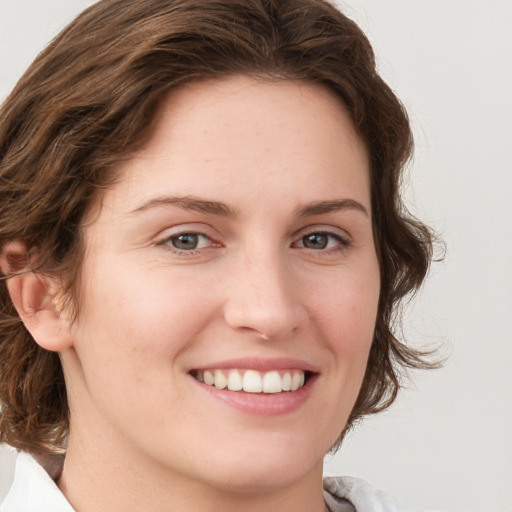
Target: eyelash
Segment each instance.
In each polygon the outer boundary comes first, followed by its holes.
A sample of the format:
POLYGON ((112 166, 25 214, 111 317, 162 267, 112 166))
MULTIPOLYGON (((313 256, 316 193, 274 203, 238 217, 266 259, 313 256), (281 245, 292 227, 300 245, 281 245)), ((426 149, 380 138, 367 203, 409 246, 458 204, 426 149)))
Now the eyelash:
MULTIPOLYGON (((325 230, 313 230, 303 234, 295 241, 291 245, 292 248, 303 248, 312 252, 325 254, 338 253, 348 249, 352 242, 348 238, 337 233, 325 230), (328 237, 327 243, 327 247, 318 249, 309 248, 304 246, 304 241, 313 235, 318 236, 324 236, 328 237), (337 243, 332 247, 328 247, 333 239, 337 243), (299 247, 297 244, 303 244, 299 247)), ((222 245, 216 242, 209 236, 199 232, 191 231, 184 231, 172 235, 157 243, 157 245, 162 247, 171 252, 180 256, 188 257, 196 255, 200 251, 211 249, 213 247, 219 247, 222 245), (194 248, 190 250, 182 249, 173 246, 173 240, 187 236, 191 236, 201 238, 209 241, 208 246, 204 247, 194 248)))

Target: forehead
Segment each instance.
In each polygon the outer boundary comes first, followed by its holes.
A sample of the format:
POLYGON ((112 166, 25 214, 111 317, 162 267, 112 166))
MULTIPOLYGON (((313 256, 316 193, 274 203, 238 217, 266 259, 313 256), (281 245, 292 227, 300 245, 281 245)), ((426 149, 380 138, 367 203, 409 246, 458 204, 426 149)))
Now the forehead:
MULTIPOLYGON (((290 141, 308 139, 311 144, 325 148, 330 144, 341 145, 346 149, 367 153, 362 140, 356 133, 349 112, 339 97, 331 90, 318 84, 280 79, 258 78, 240 75, 188 84, 171 92, 162 103, 155 120, 156 128, 141 154, 148 154, 179 138, 194 143, 214 142, 224 148, 232 148, 243 136, 253 143, 254 148, 263 143, 274 153, 281 147, 290 150, 290 141), (271 136, 280 135, 279 141, 271 136), (265 134, 269 135, 265 141, 265 134)), ((249 151, 251 146, 247 145, 244 149, 249 151)))
MULTIPOLYGON (((103 201, 122 200, 134 204, 159 190, 165 193, 192 195, 199 193, 203 196, 222 194, 227 199, 240 200, 240 194, 248 194, 247 183, 265 182, 268 186, 259 192, 269 192, 271 187, 292 195, 295 186, 303 188, 296 200, 307 202, 315 199, 314 195, 325 195, 335 186, 342 195, 345 190, 365 196, 357 198, 369 202, 368 157, 366 147, 356 132, 349 114, 342 102, 333 92, 319 85, 294 81, 262 79, 256 79, 244 76, 236 76, 227 78, 188 84, 170 93, 161 104, 154 121, 152 135, 138 153, 119 167, 119 182, 104 196, 103 201)), ((253 187, 254 194, 258 193, 258 187, 253 187)))

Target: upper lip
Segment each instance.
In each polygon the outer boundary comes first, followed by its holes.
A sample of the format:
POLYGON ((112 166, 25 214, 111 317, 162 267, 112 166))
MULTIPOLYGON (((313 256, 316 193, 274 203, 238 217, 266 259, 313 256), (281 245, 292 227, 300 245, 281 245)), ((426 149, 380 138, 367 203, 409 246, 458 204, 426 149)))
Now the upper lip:
POLYGON ((275 370, 301 370, 313 373, 319 373, 319 368, 315 365, 303 360, 294 358, 256 358, 248 357, 246 358, 240 358, 217 361, 192 368, 191 370, 226 369, 241 369, 254 370, 262 372, 267 372, 275 370))

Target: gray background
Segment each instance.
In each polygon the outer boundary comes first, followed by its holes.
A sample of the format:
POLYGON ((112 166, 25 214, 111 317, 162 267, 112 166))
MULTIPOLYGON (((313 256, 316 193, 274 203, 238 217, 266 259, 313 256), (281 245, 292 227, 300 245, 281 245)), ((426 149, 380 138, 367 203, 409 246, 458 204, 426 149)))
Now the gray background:
MULTIPOLYGON (((508 0, 349 0, 338 3, 365 29, 376 49, 380 71, 410 109, 418 150, 405 185, 411 209, 441 232, 448 246, 445 262, 434 265, 428 285, 406 312, 406 332, 416 343, 431 344, 442 343, 449 359, 443 370, 415 375, 393 409, 362 423, 335 457, 328 457, 325 473, 361 476, 407 503, 437 510, 459 512, 512 512, 512 504, 512 290, 512 182, 510 168, 512 160, 512 3, 508 0)), ((0 0, 0 98, 4 98, 36 54, 74 15, 91 3, 85 0, 0 0)), ((0 497, 11 482, 13 455, 0 450, 0 497)))

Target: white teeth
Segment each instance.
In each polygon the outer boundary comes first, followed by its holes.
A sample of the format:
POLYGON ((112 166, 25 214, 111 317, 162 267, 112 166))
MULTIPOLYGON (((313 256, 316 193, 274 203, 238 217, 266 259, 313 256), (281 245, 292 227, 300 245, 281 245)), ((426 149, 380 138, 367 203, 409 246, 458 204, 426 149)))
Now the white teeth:
POLYGON ((225 389, 227 386, 228 382, 226 377, 222 371, 220 370, 215 370, 214 376, 215 380, 214 384, 217 389, 225 389))
POLYGON ((214 387, 220 390, 227 389, 231 391, 243 391, 249 393, 266 393, 271 394, 292 391, 296 391, 305 385, 305 372, 300 370, 293 370, 281 372, 276 370, 267 372, 260 372, 253 370, 241 370, 233 369, 229 370, 211 369, 213 370, 197 371, 192 374, 198 381, 214 387))
POLYGON ((292 377, 291 382, 291 391, 295 391, 298 390, 301 384, 301 376, 299 373, 295 373, 292 377))
POLYGON ((210 385, 214 385, 215 381, 213 374, 209 371, 205 371, 203 374, 203 379, 204 383, 210 385))
POLYGON ((282 378, 282 390, 285 391, 290 391, 291 389, 291 382, 292 380, 290 372, 285 372, 285 373, 282 378))
POLYGON ((244 375, 243 380, 243 389, 245 392, 258 393, 262 392, 262 380, 260 375, 257 371, 251 370, 247 370, 244 375))
POLYGON ((263 393, 278 393, 282 391, 282 379, 277 371, 273 371, 265 374, 263 380, 263 393))
POLYGON ((243 382, 242 378, 240 374, 237 370, 231 370, 228 375, 228 379, 227 386, 229 390, 234 391, 239 391, 243 389, 243 382))

